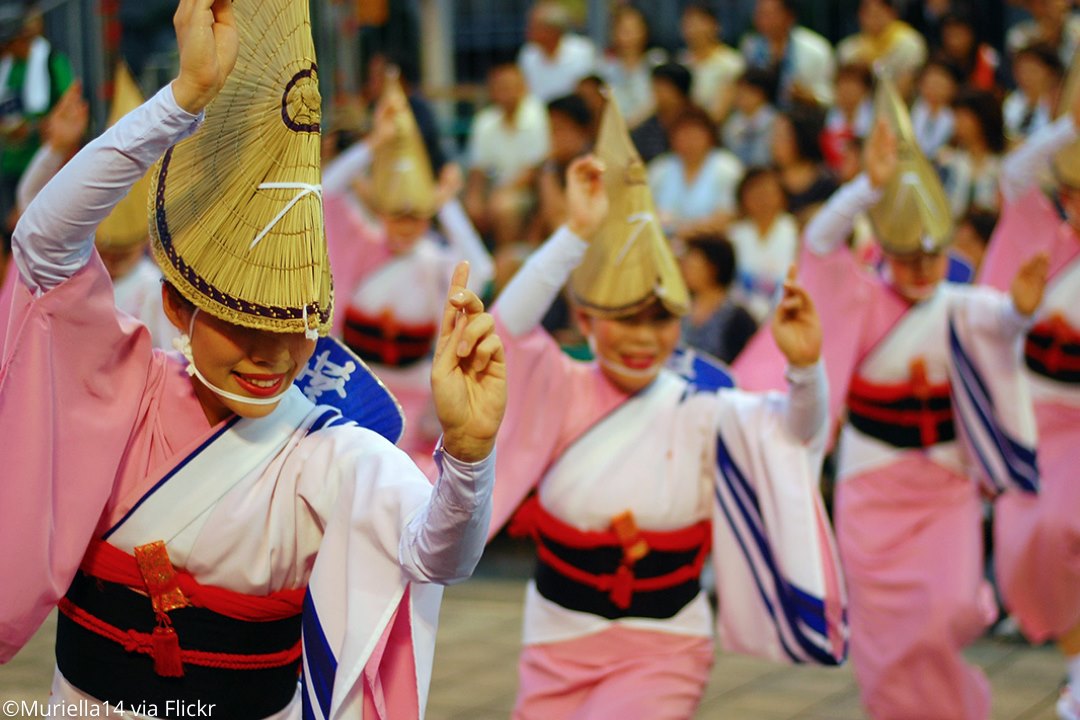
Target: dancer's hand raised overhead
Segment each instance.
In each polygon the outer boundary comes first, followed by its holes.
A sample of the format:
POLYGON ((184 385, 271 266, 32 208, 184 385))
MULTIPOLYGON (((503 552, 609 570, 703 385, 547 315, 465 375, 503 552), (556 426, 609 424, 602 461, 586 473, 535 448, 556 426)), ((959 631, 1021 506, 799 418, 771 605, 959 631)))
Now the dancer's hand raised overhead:
POLYGON ((469 267, 467 261, 458 264, 452 279, 433 362, 431 378, 433 396, 436 412, 443 430, 443 448, 455 458, 468 462, 481 461, 491 453, 506 406, 506 369, 503 345, 495 330, 494 318, 484 311, 483 303, 467 286, 469 267))

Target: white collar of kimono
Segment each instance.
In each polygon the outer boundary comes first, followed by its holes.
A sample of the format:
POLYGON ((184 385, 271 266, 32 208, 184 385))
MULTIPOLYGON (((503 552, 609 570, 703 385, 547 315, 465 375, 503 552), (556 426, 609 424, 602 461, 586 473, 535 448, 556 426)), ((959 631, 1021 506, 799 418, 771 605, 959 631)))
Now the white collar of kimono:
POLYGON ((210 390, 220 397, 244 404, 264 406, 278 404, 291 388, 286 388, 280 393, 274 396, 266 398, 255 398, 230 392, 216 386, 207 380, 197 368, 194 358, 191 340, 193 333, 195 322, 199 309, 195 308, 189 324, 188 332, 172 340, 173 345, 188 361, 186 370, 189 375, 195 377, 210 390))

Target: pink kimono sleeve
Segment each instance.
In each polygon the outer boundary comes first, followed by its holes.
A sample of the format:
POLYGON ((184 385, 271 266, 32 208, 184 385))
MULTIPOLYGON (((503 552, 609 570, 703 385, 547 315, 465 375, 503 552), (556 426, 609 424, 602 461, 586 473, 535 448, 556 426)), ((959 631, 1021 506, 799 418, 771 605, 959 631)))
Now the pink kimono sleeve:
POLYGON ((628 397, 610 383, 595 364, 576 361, 564 353, 553 338, 541 327, 515 337, 503 323, 496 307, 496 329, 505 347, 508 378, 508 396, 506 413, 499 433, 492 521, 489 535, 493 536, 504 525, 521 502, 540 480, 550 464, 576 439, 628 397))
POLYGON ((104 267, 95 253, 89 264, 64 283, 35 298, 21 280, 15 282, 8 336, 0 369, 0 437, 4 437, 4 481, 0 483, 0 544, 15 551, 0 554, 0 663, 9 660, 33 634, 68 587, 112 491, 141 404, 153 358, 151 338, 143 325, 118 315, 113 304, 113 290, 104 267))
POLYGON ((979 275, 979 282, 1007 292, 1019 267, 1037 253, 1046 252, 1050 260, 1049 275, 1051 279, 1075 257, 1080 253, 1080 246, 1074 230, 1063 220, 1050 200, 1036 185, 1014 201, 1006 204, 993 233, 979 275))

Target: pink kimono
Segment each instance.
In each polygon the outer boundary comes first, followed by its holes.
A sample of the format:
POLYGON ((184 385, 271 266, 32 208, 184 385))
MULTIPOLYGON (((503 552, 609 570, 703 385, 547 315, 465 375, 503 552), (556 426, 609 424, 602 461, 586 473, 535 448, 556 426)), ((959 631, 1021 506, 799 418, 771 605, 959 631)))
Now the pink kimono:
POLYGON ((845 602, 830 529, 817 489, 825 410, 824 376, 819 366, 791 372, 792 394, 752 395, 729 389, 726 373, 683 353, 645 389, 630 397, 611 384, 596 364, 574 361, 537 325, 584 249, 583 242, 561 229, 527 262, 497 302, 494 312, 507 353, 509 392, 507 418, 502 432, 492 532, 498 531, 532 489, 537 493, 514 517, 509 530, 529 533, 538 545, 537 573, 527 590, 519 692, 514 718, 690 717, 699 703, 712 662, 712 636, 715 629, 725 648, 782 661, 838 665, 846 650, 845 602), (716 622, 698 579, 710 546, 713 552, 719 612, 716 622))
POLYGON ((1003 187, 1006 203, 981 271, 980 282, 1007 290, 1018 267, 1037 252, 1047 252, 1050 262, 1048 285, 1024 347, 1026 364, 1033 390, 1039 433, 1040 495, 1009 495, 998 502, 995 530, 997 576, 1002 595, 1027 636, 1037 643, 1058 637, 1080 625, 1080 483, 1076 482, 1076 464, 1080 442, 1080 237, 1033 180, 1039 171, 1047 166, 1053 153, 1077 137, 1070 118, 1065 117, 1031 138, 1006 159, 1003 187))
POLYGON ((21 551, 0 555, 0 661, 5 663, 20 649, 60 600, 61 611, 52 702, 84 706, 93 718, 109 714, 103 702, 122 703, 139 717, 167 712, 159 698, 208 701, 202 690, 213 688, 220 715, 232 718, 418 718, 425 704, 441 588, 435 585, 467 578, 483 547, 494 461, 465 465, 443 455, 435 489, 407 458, 382 437, 357 425, 293 387, 265 419, 230 418, 211 428, 180 357, 153 351, 147 328, 115 310, 111 283, 92 246, 92 229, 167 147, 195 131, 199 120, 179 109, 169 86, 85 148, 44 190, 21 220, 14 240, 22 278, 16 282, 8 335, 0 361, 0 436, 5 437, 5 482, 0 483, 0 541, 21 551), (148 578, 178 574, 193 606, 150 610, 150 599, 112 581, 94 582, 91 540, 104 540, 123 556, 161 539, 169 556, 148 578), (206 599, 224 594, 260 605, 303 596, 303 611, 254 628, 223 616, 212 635, 218 647, 198 647, 191 613, 204 612, 206 599), (234 674, 225 684, 206 685, 212 667, 234 674), (263 637, 296 644, 258 649, 263 637))
MULTIPOLYGON (((981 475, 991 492, 1013 484, 1032 490, 1037 484, 1033 453, 1034 423, 1014 347, 1025 326, 1006 296, 943 283, 932 297, 914 306, 907 303, 881 278, 860 266, 844 244, 855 214, 876 202, 877 194, 863 177, 840 189, 807 228, 799 275, 822 315, 825 363, 830 377, 830 415, 834 424, 845 418, 840 438, 834 518, 851 604, 851 651, 864 705, 875 720, 934 718, 984 720, 989 714, 989 686, 981 671, 965 663, 960 651, 980 636, 995 615, 992 595, 982 576, 981 509, 979 486, 969 475, 981 475)), ((741 385, 751 388, 776 387, 779 354, 767 333, 759 333, 733 367, 741 385)))

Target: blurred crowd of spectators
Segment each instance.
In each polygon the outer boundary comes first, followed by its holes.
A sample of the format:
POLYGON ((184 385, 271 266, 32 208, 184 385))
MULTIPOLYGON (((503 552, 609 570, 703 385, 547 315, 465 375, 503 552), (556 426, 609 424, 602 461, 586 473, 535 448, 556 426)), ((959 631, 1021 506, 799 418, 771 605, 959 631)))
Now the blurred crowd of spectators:
MULTIPOLYGON (((741 0, 752 26, 735 46, 726 44, 715 2, 680 3, 681 46, 660 48, 651 41, 649 15, 632 2, 613 2, 606 48, 574 31, 574 14, 561 0, 537 0, 528 11, 525 40, 514 61, 495 63, 487 73, 486 104, 472 116, 461 158, 467 174, 462 202, 496 257, 496 290, 564 218, 563 173, 571 161, 592 148, 604 102, 616 100, 645 163, 660 221, 684 259, 695 303, 685 331, 706 350, 730 360, 769 311, 777 287, 798 251, 800 228, 838 186, 859 172, 861 145, 872 127, 874 77, 884 73, 895 79, 910 104, 914 133, 941 175, 958 227, 958 251, 975 268, 996 218, 1001 157, 1007 148, 1052 121, 1080 37, 1080 19, 1071 0, 993 0, 994 9, 982 0, 856 0, 858 31, 834 44, 798 21, 810 0, 741 0), (986 16, 1015 18, 1000 38, 985 37, 986 16)), ((26 0, 0 0, 0 218, 9 216, 16 182, 41 140, 44 118, 72 81, 71 65, 43 36, 41 17, 26 0)), ((378 99, 388 61, 398 64, 436 172, 455 154, 446 150, 436 113, 421 93, 416 48, 366 53, 359 102, 337 107, 326 140, 328 154, 357 141, 364 129, 363 113, 378 99)), ((168 50, 171 0, 120 1, 121 51, 136 71, 168 50)), ((572 332, 555 312, 548 327, 571 341, 572 332)))
POLYGON ((998 182, 1001 158, 1006 149, 1052 120, 1068 68, 1080 42, 1080 20, 1070 0, 1027 0, 1021 4, 1030 16, 1007 29, 1004 54, 980 36, 976 14, 983 4, 968 0, 859 0, 859 31, 836 44, 798 23, 800 0, 755 0, 752 4, 752 28, 735 48, 722 42, 722 29, 710 3, 691 2, 681 11, 682 48, 674 52, 651 46, 647 16, 632 3, 619 4, 611 15, 609 45, 602 49, 572 30, 570 14, 558 0, 538 0, 529 11, 526 41, 515 62, 499 63, 488 72, 489 105, 474 115, 464 157, 469 176, 464 203, 474 222, 494 248, 503 279, 563 220, 562 172, 570 161, 590 148, 605 98, 617 101, 644 161, 661 222, 684 259, 696 305, 685 330, 706 349, 728 360, 738 353, 754 322, 763 321, 786 270, 798 252, 800 228, 837 187, 859 172, 862 142, 872 127, 875 76, 892 76, 910 104, 914 131, 924 152, 938 167, 962 238, 958 251, 976 268, 999 207, 998 182))

